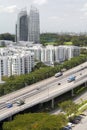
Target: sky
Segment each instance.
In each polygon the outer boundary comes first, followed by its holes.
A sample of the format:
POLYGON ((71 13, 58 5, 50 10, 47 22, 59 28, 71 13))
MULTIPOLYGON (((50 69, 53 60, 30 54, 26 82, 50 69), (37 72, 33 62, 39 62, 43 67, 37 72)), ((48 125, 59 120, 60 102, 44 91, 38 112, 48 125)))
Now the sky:
POLYGON ((10 33, 15 34, 15 25, 17 20, 17 16, 21 9, 27 8, 28 14, 31 6, 32 5, 38 8, 40 16, 40 31, 41 33, 48 32, 54 33, 61 32, 74 32, 78 33, 83 32, 87 32, 87 0, 0 0, 0 34, 3 33, 10 33))

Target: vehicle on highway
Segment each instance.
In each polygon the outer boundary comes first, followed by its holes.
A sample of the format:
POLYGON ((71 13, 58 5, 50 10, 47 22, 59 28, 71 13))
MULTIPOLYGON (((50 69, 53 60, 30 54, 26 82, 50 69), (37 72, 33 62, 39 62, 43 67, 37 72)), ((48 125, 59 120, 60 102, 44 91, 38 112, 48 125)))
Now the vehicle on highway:
POLYGON ((63 73, 61 72, 59 72, 55 74, 55 76, 56 78, 63 75, 63 73))
POLYGON ((13 107, 13 104, 11 103, 6 103, 6 107, 9 108, 13 107))
POLYGON ((20 99, 15 102, 17 105, 18 106, 20 106, 24 104, 25 103, 23 99, 20 99))
POLYGON ((67 80, 69 82, 71 82, 75 80, 76 76, 72 76, 74 75, 70 76, 67 80))
POLYGON ((61 83, 58 83, 58 85, 61 85, 61 83))

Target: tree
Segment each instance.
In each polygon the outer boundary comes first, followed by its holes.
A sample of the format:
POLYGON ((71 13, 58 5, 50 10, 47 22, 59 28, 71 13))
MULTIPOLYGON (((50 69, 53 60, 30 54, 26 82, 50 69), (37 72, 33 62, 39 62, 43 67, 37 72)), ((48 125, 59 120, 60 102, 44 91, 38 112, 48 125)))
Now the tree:
POLYGON ((66 125, 68 121, 65 115, 61 114, 57 115, 51 115, 44 113, 36 113, 32 114, 29 114, 19 115, 15 117, 13 121, 9 122, 5 122, 3 126, 3 130, 59 130, 64 126, 66 125))
POLYGON ((47 67, 43 62, 39 62, 34 66, 33 70, 40 69, 42 67, 47 67))
POLYGON ((13 35, 9 33, 3 33, 5 34, 0 34, 0 40, 8 40, 15 41, 15 35, 13 35))
POLYGON ((78 105, 73 102, 74 101, 69 100, 67 101, 65 101, 59 104, 59 106, 67 115, 68 116, 74 114, 75 115, 78 111, 78 105))

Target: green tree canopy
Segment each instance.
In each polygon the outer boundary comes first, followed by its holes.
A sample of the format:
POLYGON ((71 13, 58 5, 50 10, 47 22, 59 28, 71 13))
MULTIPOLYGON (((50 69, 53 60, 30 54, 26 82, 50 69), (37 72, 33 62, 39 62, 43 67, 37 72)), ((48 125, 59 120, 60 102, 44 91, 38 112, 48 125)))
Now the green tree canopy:
POLYGON ((13 35, 9 33, 3 33, 5 34, 0 34, 0 40, 8 40, 15 41, 15 35, 13 35))
POLYGON ((67 115, 68 116, 74 114, 75 115, 78 111, 78 105, 73 102, 74 101, 69 100, 67 101, 65 101, 59 104, 59 106, 67 115))
POLYGON ((36 113, 32 114, 28 114, 20 115, 16 116, 14 120, 10 122, 5 122, 3 126, 3 130, 59 130, 64 126, 66 125, 68 121, 65 115, 61 114, 57 115, 51 115, 44 113, 36 113))

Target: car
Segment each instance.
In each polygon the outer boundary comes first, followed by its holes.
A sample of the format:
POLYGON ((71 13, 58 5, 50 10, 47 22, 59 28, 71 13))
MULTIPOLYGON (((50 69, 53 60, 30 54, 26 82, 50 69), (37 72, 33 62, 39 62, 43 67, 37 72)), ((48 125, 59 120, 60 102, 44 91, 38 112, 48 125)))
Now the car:
POLYGON ((6 103, 6 107, 9 108, 13 107, 13 104, 11 103, 6 103))
POLYGON ((63 130, 72 130, 72 127, 66 126, 61 129, 63 130))
POLYGON ((61 83, 58 83, 58 85, 61 85, 61 83))
POLYGON ((18 106, 20 106, 26 103, 24 101, 23 99, 20 99, 15 102, 17 105, 18 106))
POLYGON ((69 122, 68 121, 67 126, 72 127, 76 126, 72 123, 70 122, 69 122))
POLYGON ((74 124, 78 124, 80 121, 76 119, 72 119, 74 120, 69 121, 74 124))
POLYGON ((72 119, 73 118, 69 119, 70 122, 74 124, 77 124, 81 121, 77 118, 74 118, 72 119))
POLYGON ((38 90, 41 88, 36 88, 38 90))
POLYGON ((81 121, 82 117, 83 116, 78 115, 80 116, 77 116, 73 119, 81 121))
POLYGON ((59 72, 55 74, 55 76, 56 78, 62 76, 64 74, 61 72, 59 72))

